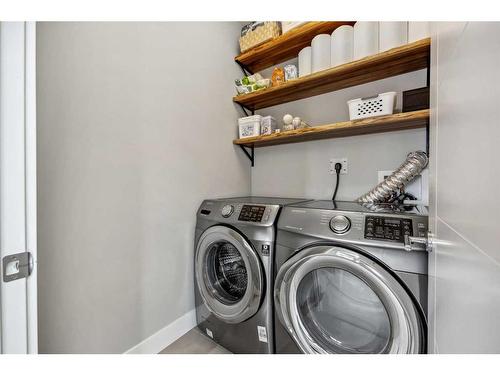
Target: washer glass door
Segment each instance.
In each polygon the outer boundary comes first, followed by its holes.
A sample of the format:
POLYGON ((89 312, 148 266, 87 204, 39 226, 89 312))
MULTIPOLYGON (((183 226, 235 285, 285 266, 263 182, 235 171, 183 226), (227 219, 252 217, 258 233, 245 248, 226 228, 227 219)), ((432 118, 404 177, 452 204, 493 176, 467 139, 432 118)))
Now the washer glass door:
POLYGON ((256 252, 244 237, 236 231, 230 228, 222 226, 215 226, 206 230, 200 237, 196 251, 195 264, 195 272, 198 289, 203 300, 208 309, 221 320, 230 323, 239 323, 253 316, 258 310, 262 296, 264 284, 261 264, 256 252))
POLYGON ((207 249, 206 262, 206 273, 205 277, 211 288, 212 295, 222 303, 231 304, 240 301, 245 294, 248 284, 248 278, 247 269, 242 254, 234 244, 224 240, 209 245, 211 246, 207 249))
POLYGON ((300 251, 283 265, 277 277, 275 295, 277 310, 281 321, 288 330, 299 347, 306 353, 357 353, 361 354, 380 353, 420 353, 425 346, 423 326, 419 311, 406 291, 397 279, 382 266, 360 253, 346 249, 328 246, 319 246, 300 251))

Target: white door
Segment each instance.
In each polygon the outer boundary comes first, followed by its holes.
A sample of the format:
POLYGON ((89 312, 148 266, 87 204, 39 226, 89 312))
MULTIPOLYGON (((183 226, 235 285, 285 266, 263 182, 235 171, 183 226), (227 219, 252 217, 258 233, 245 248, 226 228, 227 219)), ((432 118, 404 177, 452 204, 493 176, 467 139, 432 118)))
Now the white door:
POLYGON ((35 81, 35 24, 20 22, 0 22, 0 256, 2 260, 0 270, 0 313, 1 317, 0 334, 0 353, 37 353, 36 266, 36 138, 35 81), (31 267, 24 264, 27 251, 31 254, 31 267), (31 268, 31 274, 28 278, 19 278, 27 268, 31 268))
POLYGON ((435 250, 430 254, 429 277, 429 349, 435 353, 500 353, 500 198, 500 124, 499 117, 500 79, 500 23, 476 22, 433 23, 431 58, 431 96, 430 201, 430 228, 436 235, 435 250))

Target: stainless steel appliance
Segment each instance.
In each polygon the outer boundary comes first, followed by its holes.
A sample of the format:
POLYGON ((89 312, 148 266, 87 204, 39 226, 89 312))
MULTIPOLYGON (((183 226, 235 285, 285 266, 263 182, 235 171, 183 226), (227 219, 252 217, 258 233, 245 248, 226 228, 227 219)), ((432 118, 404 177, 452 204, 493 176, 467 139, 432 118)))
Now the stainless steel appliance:
POLYGON ((202 203, 198 211, 195 238, 195 295, 197 322, 200 330, 233 353, 274 353, 273 330, 273 260, 275 248, 276 222, 283 205, 304 201, 300 199, 254 197, 243 197, 217 200, 207 200, 202 203))
POLYGON ((424 207, 363 204, 350 202, 313 201, 286 206, 279 219, 276 246, 275 315, 275 346, 278 353, 425 353, 427 336, 426 314, 427 300, 427 251, 417 242, 427 234, 427 212, 424 207))

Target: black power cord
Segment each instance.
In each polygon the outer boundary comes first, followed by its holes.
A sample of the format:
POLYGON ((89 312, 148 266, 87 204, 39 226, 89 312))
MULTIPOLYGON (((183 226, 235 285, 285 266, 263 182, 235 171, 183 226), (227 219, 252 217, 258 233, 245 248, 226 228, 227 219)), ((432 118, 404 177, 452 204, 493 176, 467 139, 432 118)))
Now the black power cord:
POLYGON ((337 194, 339 183, 340 176, 340 172, 342 168, 342 164, 337 162, 334 167, 336 172, 336 183, 334 192, 332 197, 332 201, 336 201, 335 200, 337 194))

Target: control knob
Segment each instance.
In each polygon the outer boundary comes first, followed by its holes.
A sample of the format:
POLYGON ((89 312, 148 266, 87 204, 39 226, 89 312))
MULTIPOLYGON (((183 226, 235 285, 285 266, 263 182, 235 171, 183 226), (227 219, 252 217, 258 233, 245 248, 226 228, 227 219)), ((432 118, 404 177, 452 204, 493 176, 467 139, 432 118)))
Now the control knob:
POLYGON ((339 234, 343 234, 349 231, 349 230, 351 226, 351 221, 346 216, 342 215, 337 215, 330 220, 330 228, 334 233, 339 234))
POLYGON ((226 218, 229 217, 233 214, 234 210, 234 209, 233 205, 226 205, 222 207, 221 211, 221 215, 226 218))

